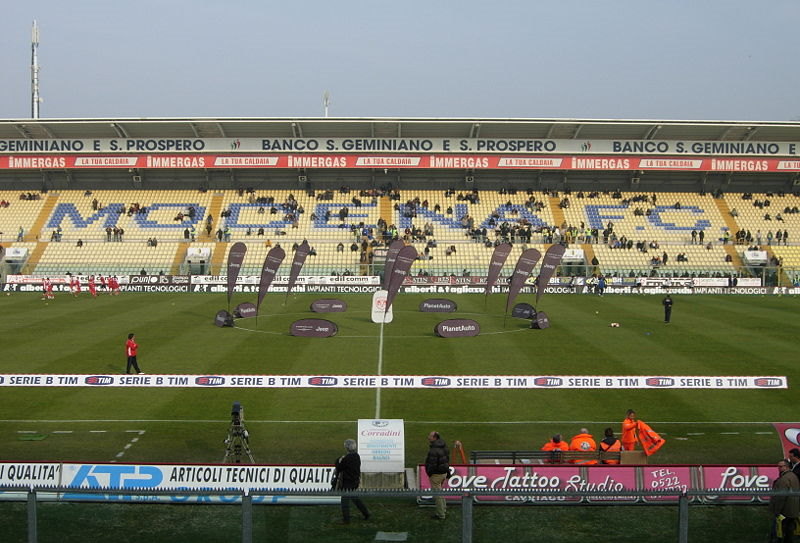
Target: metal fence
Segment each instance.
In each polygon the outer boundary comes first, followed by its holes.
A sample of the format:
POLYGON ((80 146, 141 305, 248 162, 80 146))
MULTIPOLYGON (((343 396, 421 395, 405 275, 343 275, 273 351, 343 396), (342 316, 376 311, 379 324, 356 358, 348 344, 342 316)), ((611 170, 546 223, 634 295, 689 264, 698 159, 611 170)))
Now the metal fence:
MULTIPOLYGON (((605 505, 616 505, 611 499, 616 498, 647 497, 658 497, 673 498, 671 506, 676 508, 677 543, 689 543, 689 510, 693 497, 708 496, 709 490, 691 490, 677 493, 673 490, 621 491, 591 491, 571 492, 556 490, 448 490, 436 491, 426 489, 422 490, 371 490, 315 492, 281 490, 280 495, 290 497, 318 497, 405 498, 411 500, 430 499, 437 496, 457 497, 461 507, 461 542, 472 543, 474 526, 473 510, 475 497, 489 496, 519 499, 532 498, 582 498, 600 497, 610 499, 605 505)), ((274 495, 276 491, 241 492, 204 490, 200 491, 153 491, 134 489, 102 489, 107 494, 112 494, 121 500, 137 497, 178 496, 188 498, 199 496, 222 496, 235 499, 241 504, 241 542, 248 543, 253 542, 253 498, 274 495)), ((92 501, 92 494, 97 495, 99 489, 79 489, 68 487, 27 488, 0 486, 0 493, 13 493, 4 495, 5 500, 14 499, 27 502, 27 542, 34 543, 38 541, 37 505, 40 500, 52 500, 54 494, 69 493, 69 498, 58 497, 58 501, 83 503, 92 501)), ((718 497, 745 497, 764 500, 774 496, 800 496, 800 492, 744 489, 730 490, 714 489, 714 495, 718 497)), ((645 507, 665 507, 664 502, 636 504, 645 507)), ((521 507, 518 505, 506 505, 506 507, 521 507)), ((588 504, 576 507, 592 507, 588 504)), ((117 503, 137 503, 131 501, 117 503)))

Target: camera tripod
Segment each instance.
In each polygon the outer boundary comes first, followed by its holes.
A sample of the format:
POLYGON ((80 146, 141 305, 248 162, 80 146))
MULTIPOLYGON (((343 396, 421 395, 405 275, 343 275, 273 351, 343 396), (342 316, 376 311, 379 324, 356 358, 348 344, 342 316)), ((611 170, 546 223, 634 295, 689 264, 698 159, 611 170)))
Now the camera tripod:
POLYGON ((226 451, 223 459, 223 463, 233 462, 234 463, 241 463, 243 455, 247 457, 251 463, 255 463, 249 445, 249 433, 242 422, 238 423, 233 422, 230 427, 227 438, 223 441, 226 445, 226 451))

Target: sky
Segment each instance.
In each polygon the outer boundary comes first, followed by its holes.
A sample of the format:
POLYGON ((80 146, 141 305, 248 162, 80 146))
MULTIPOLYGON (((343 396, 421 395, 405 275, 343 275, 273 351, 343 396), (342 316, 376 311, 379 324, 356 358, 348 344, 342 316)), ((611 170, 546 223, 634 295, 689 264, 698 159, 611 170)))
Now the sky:
POLYGON ((444 0, 363 1, 177 0, 9 0, 0 10, 0 120, 31 117, 30 63, 31 23, 37 19, 40 30, 40 118, 223 117, 323 117, 323 92, 330 92, 330 117, 515 118, 800 121, 800 75, 797 32, 800 4, 797 0, 675 0, 669 1, 509 0, 452 2, 444 0))

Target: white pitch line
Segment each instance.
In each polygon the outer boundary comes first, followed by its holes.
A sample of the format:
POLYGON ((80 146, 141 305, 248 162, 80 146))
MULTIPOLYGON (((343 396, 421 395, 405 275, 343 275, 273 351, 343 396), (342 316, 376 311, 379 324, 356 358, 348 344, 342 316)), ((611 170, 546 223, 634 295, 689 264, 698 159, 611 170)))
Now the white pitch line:
MULTIPOLYGON (((378 354, 378 363, 377 374, 378 376, 382 375, 383 354, 384 334, 384 325, 383 318, 380 327, 378 354)), ((381 387, 376 387, 376 400, 375 419, 380 419, 381 401, 381 387)))
MULTIPOLYGON (((116 454, 115 458, 122 458, 128 450, 132 447, 134 443, 138 442, 141 436, 145 434, 146 430, 126 430, 125 433, 136 433, 138 437, 133 437, 130 442, 123 446, 123 450, 116 454)), ((113 460, 110 462, 114 462, 117 460, 113 460)))
POLYGON ((38 432, 34 431, 26 431, 18 430, 17 433, 20 434, 34 434, 38 432))
POLYGON ((70 434, 74 433, 73 431, 69 430, 58 430, 51 432, 54 434, 70 434))
POLYGON ((738 435, 741 433, 737 432, 720 432, 720 435, 738 435))
POLYGON ((93 433, 107 433, 107 430, 91 430, 88 432, 93 433))

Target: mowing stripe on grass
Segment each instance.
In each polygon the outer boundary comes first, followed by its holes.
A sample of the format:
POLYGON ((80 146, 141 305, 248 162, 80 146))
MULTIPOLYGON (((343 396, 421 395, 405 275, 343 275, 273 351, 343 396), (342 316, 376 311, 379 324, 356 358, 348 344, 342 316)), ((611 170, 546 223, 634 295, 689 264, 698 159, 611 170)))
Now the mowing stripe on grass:
MULTIPOLYGON (((102 423, 198 423, 229 424, 231 420, 175 419, 19 419, 0 419, 0 423, 102 423)), ((442 420, 426 421, 410 420, 406 419, 404 423, 411 424, 481 425, 552 424, 584 424, 588 425, 619 424, 619 421, 557 420, 487 421, 460 421, 442 420)), ((771 425, 776 423, 789 422, 783 421, 653 421, 648 424, 693 425, 771 425)), ((259 420, 247 419, 248 424, 262 423, 295 424, 346 423, 355 422, 351 419, 343 420, 259 420)), ((703 433, 687 433, 687 435, 703 435, 703 433)), ((773 432, 761 432, 761 434, 770 435, 773 432)), ((136 432, 134 429, 126 432, 136 432)), ((137 432, 143 433, 144 429, 137 432)))

